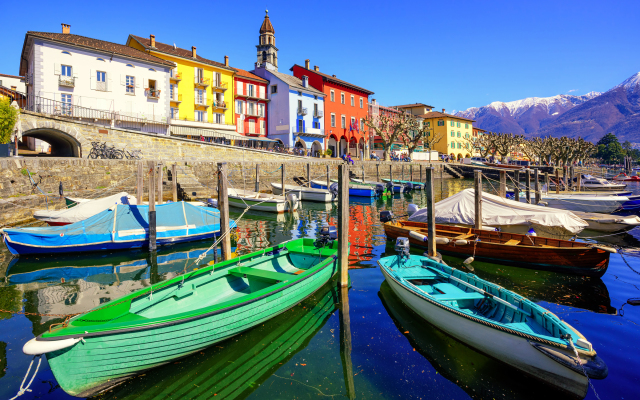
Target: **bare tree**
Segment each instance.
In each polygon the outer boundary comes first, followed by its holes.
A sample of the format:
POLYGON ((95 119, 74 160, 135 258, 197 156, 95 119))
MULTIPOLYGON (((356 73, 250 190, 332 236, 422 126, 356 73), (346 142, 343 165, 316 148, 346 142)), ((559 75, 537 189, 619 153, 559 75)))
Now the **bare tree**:
MULTIPOLYGON (((406 131, 401 134, 400 137, 404 145, 407 147, 409 156, 411 158, 415 150, 421 142, 428 147, 430 151, 432 145, 438 142, 442 137, 442 135, 438 135, 440 139, 434 142, 428 142, 430 135, 430 129, 425 123, 420 121, 413 116, 409 115, 407 119, 406 127, 406 131)), ((429 162, 431 161, 430 154, 429 155, 429 162)))
POLYGON ((497 133, 489 132, 488 134, 492 139, 492 144, 495 152, 501 156, 502 161, 514 150, 517 144, 520 140, 520 136, 509 133, 497 133))
POLYGON ((475 152, 480 154, 481 157, 486 158, 490 154, 494 154, 493 137, 488 134, 478 134, 480 135, 469 138, 465 138, 465 148, 470 151, 471 155, 475 152))
POLYGON ((364 124, 374 131, 374 137, 379 137, 382 142, 383 150, 383 157, 385 161, 390 161, 389 150, 392 144, 397 140, 398 136, 401 132, 395 129, 397 127, 396 120, 397 118, 395 114, 385 113, 369 115, 364 119, 364 124))

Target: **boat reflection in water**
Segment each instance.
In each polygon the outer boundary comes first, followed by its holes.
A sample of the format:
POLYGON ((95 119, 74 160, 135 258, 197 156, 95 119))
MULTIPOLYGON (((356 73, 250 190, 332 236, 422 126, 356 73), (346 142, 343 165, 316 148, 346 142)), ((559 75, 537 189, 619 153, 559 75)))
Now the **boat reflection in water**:
POLYGON ((444 377, 464 390, 470 397, 478 399, 514 399, 569 398, 569 395, 528 376, 505 364, 476 351, 443 332, 427 322, 402 303, 385 280, 380 287, 379 296, 387 312, 400 332, 406 337, 413 348, 428 360, 435 370, 444 377))
POLYGON ((100 395, 99 399, 187 399, 206 398, 229 399, 245 398, 250 394, 300 351, 304 349, 337 308, 338 294, 336 287, 336 279, 331 279, 314 294, 293 308, 274 318, 229 340, 173 363, 149 371, 143 376, 136 377, 100 395))

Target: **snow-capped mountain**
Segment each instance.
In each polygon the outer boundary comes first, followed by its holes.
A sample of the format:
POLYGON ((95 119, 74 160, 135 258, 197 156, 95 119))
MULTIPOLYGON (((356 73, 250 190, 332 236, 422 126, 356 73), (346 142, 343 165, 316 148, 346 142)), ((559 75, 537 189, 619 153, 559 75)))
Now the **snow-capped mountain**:
POLYGON ((624 88, 627 92, 631 94, 634 93, 640 93, 640 72, 639 72, 634 75, 633 75, 623 82, 612 89, 610 90, 614 90, 618 88, 624 88))

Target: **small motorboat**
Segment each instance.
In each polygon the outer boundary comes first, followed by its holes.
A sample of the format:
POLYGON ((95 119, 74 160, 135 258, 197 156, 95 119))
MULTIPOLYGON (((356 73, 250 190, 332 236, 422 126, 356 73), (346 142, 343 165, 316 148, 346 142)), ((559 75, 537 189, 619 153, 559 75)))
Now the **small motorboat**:
MULTIPOLYGON (((308 201, 328 203, 332 202, 334 199, 337 200, 337 197, 333 196, 330 190, 324 189, 319 189, 307 187, 291 185, 285 185, 285 189, 286 193, 294 193, 299 198, 304 201, 308 201)), ((282 183, 271 183, 272 190, 273 194, 278 195, 282 194, 282 183)))
POLYGON ((52 326, 46 332, 27 342, 23 347, 23 353, 31 355, 45 354, 59 386, 68 394, 80 397, 90 397, 145 371, 174 361, 220 342, 284 313, 320 289, 336 273, 338 244, 305 238, 291 241, 192 271, 169 280, 160 282, 105 303, 94 309, 52 326))
POLYGON ((289 212, 293 212, 297 210, 299 206, 299 197, 294 193, 290 193, 285 196, 281 196, 265 193, 261 193, 247 190, 228 188, 228 194, 229 206, 240 208, 251 208, 251 210, 264 211, 278 213, 289 212))
POLYGON ((519 165, 502 164, 485 162, 484 165, 495 168, 507 170, 513 170, 511 171, 520 170, 526 167, 519 165))
MULTIPOLYGON (((541 202, 548 207, 572 211, 603 213, 611 213, 621 209, 624 205, 630 201, 628 197, 622 196, 594 196, 584 195, 580 196, 570 195, 556 195, 554 192, 541 195, 541 202)), ((527 200, 521 197, 519 201, 523 202, 527 200)))
POLYGON ((65 203, 67 208, 70 208, 75 206, 79 204, 84 202, 91 201, 91 199, 82 198, 68 197, 65 196, 65 203))
MULTIPOLYGON (((350 183, 349 186, 349 196, 358 197, 377 197, 383 195, 387 190, 385 186, 381 184, 378 186, 374 186, 362 184, 350 183)), ((319 180, 311 180, 310 184, 312 188, 315 188, 329 190, 337 195, 337 189, 338 185, 337 182, 333 182, 328 188, 327 186, 327 182, 319 180)))
POLYGON ((605 379, 608 374, 608 367, 597 354, 592 345, 581 333, 551 312, 514 292, 425 256, 409 255, 408 238, 398 238, 396 246, 399 255, 381 258, 378 262, 385 279, 393 291, 409 308, 430 323, 468 346, 507 364, 527 374, 551 384, 581 398, 586 396, 589 386, 588 379, 605 379))
MULTIPOLYGON (((602 178, 598 178, 593 176, 589 174, 582 174, 581 177, 581 185, 580 185, 583 190, 600 191, 609 191, 624 190, 627 185, 625 184, 620 184, 612 183, 602 178)), ((576 181, 576 179, 573 180, 576 181)))
MULTIPOLYGON (((413 181, 399 180, 395 179, 394 178, 393 183, 401 184, 406 186, 407 184, 411 184, 413 190, 420 190, 424 189, 424 185, 426 185, 422 182, 413 181)), ((390 181, 390 179, 388 178, 383 178, 382 181, 386 183, 390 181)))
POLYGON ((389 182, 384 183, 366 180, 363 183, 362 179, 350 177, 351 182, 367 185, 373 186, 375 187, 379 185, 384 185, 388 192, 401 193, 412 190, 412 184, 393 183, 389 182))
POLYGON ((588 227, 584 228, 593 231, 612 233, 629 231, 640 225, 640 217, 633 215, 624 216, 598 213, 590 213, 575 211, 573 211, 574 214, 588 223, 588 227))
POLYGON ((621 173, 612 178, 615 181, 629 181, 636 182, 640 181, 640 176, 635 175, 633 176, 629 176, 625 173, 621 173))
POLYGON ((108 209, 115 204, 119 204, 136 205, 136 198, 125 192, 122 192, 117 194, 103 198, 97 199, 74 199, 76 202, 74 206, 60 210, 38 210, 33 215, 35 219, 46 222, 49 226, 60 226, 67 225, 84 220, 108 209))

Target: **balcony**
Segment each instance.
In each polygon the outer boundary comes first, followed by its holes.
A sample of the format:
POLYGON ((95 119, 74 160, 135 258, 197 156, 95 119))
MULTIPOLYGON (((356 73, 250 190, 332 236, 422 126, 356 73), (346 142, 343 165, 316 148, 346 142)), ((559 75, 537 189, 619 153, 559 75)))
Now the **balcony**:
POLYGON ((159 99, 161 91, 156 89, 149 88, 145 88, 145 92, 148 98, 151 99, 159 99))
POLYGON ((214 81, 213 83, 214 89, 218 89, 224 91, 226 91, 228 88, 228 84, 223 82, 214 81))
POLYGON ((178 104, 182 102, 182 94, 177 94, 173 93, 175 94, 171 97, 170 96, 170 101, 174 103, 178 103, 178 104))
POLYGON ((211 81, 210 78, 205 78, 196 76, 194 79, 194 84, 195 82, 196 87, 201 87, 205 88, 209 86, 211 81))
POLYGON ((323 111, 321 110, 314 110, 314 115, 312 115, 316 118, 320 118, 323 117, 323 111))
POLYGON ((60 75, 59 78, 59 86, 70 87, 75 87, 75 77, 65 76, 60 75))
POLYGON ((97 81, 96 84, 96 90, 99 91, 107 91, 107 83, 104 81, 97 81))
POLYGON ((179 72, 173 72, 173 70, 170 76, 170 80, 176 82, 178 82, 182 80, 182 74, 179 72))
POLYGON ((199 99, 196 98, 195 101, 195 107, 199 107, 208 108, 211 106, 206 101, 199 99))
POLYGON ((227 106, 226 102, 222 101, 215 101, 214 99, 212 106, 213 104, 213 107, 218 109, 227 110, 227 106))
POLYGON ((306 107, 299 107, 297 110, 297 114, 299 115, 303 115, 303 116, 308 114, 308 111, 306 107))
POLYGON ((258 110, 249 110, 249 108, 245 114, 245 115, 253 117, 265 117, 259 113, 258 110))
POLYGON ((318 129, 312 128, 302 132, 298 131, 298 127, 293 127, 291 133, 295 136, 304 136, 312 138, 316 138, 320 139, 325 138, 325 130, 323 129, 318 129))

